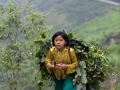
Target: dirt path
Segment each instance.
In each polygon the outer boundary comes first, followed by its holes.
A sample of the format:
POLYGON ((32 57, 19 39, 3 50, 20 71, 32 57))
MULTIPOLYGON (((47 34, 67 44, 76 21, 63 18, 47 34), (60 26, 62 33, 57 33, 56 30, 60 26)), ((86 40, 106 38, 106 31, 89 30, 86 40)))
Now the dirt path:
POLYGON ((116 5, 120 5, 120 1, 118 2, 114 0, 110 1, 112 0, 97 0, 100 1, 112 4, 116 5))

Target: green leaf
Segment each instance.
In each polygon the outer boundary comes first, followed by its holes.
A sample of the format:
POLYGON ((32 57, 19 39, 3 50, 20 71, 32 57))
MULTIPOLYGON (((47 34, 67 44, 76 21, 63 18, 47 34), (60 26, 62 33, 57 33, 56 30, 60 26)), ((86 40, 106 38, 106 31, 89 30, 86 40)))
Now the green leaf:
POLYGON ((44 41, 40 40, 33 41, 36 43, 43 44, 44 44, 44 41))
POLYGON ((87 74, 86 75, 86 70, 85 69, 81 69, 81 72, 82 76, 86 76, 87 74))
POLYGON ((47 55, 48 51, 48 50, 45 46, 45 49, 43 49, 44 54, 47 55))
POLYGON ((86 90, 86 85, 84 83, 83 86, 82 90, 86 90))
POLYGON ((87 79, 86 76, 81 76, 81 82, 85 84, 87 83, 87 79))
POLYGON ((35 56, 36 57, 38 57, 39 59, 40 53, 41 55, 40 51, 36 53, 35 56))
POLYGON ((73 38, 73 34, 71 33, 69 33, 68 36, 69 39, 72 39, 73 38))
POLYGON ((77 75, 76 73, 75 78, 78 78, 78 74, 77 75))
POLYGON ((80 68, 78 68, 76 69, 77 75, 81 76, 80 68))
POLYGON ((81 90, 83 86, 82 87, 82 83, 79 83, 77 86, 76 84, 77 90, 81 90))
POLYGON ((42 38, 45 39, 46 37, 47 36, 43 33, 42 35, 41 33, 42 38))
POLYGON ((38 87, 42 87, 44 85, 42 81, 40 80, 38 80, 38 84, 37 85, 38 87))
POLYGON ((80 61, 79 63, 82 68, 86 68, 86 63, 84 61, 80 61))
POLYGON ((74 82, 76 82, 76 79, 71 80, 74 82))
POLYGON ((41 62, 44 62, 45 58, 44 55, 41 59, 41 62))

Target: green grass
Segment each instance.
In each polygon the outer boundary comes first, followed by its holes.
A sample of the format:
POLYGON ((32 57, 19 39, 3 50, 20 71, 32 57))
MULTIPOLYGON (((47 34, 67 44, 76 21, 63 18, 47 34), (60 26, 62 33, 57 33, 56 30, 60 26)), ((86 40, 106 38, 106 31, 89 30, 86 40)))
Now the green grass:
POLYGON ((107 36, 113 33, 117 33, 120 32, 120 12, 116 11, 118 12, 111 12, 102 17, 98 17, 91 21, 87 22, 76 28, 73 32, 73 35, 74 33, 76 37, 84 38, 86 41, 91 41, 102 40, 107 36))

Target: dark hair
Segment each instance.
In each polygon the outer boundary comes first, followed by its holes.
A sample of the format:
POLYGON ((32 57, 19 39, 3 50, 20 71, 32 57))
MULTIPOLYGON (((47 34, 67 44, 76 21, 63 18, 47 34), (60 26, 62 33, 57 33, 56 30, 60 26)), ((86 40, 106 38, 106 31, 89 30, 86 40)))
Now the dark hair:
POLYGON ((54 40, 57 36, 61 36, 67 43, 64 45, 67 46, 68 45, 68 41, 69 41, 68 37, 66 33, 61 31, 59 31, 55 33, 52 37, 52 42, 53 46, 55 46, 54 41, 54 40))

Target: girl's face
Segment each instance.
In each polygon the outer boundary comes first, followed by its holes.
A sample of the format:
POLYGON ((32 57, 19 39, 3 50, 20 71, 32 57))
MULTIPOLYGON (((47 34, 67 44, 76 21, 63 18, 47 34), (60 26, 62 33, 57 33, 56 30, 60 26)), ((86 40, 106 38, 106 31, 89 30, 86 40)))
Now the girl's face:
POLYGON ((54 43, 56 48, 61 51, 64 49, 65 45, 67 42, 63 39, 61 35, 57 36, 54 40, 54 43))

